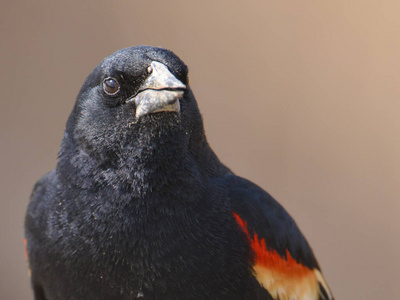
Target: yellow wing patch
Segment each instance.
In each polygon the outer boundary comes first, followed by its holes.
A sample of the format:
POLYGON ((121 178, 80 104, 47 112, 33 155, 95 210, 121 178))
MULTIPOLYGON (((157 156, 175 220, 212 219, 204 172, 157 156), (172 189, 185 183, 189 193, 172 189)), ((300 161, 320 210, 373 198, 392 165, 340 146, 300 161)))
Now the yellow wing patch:
POLYGON ((255 265, 254 268, 256 278, 263 287, 266 288, 274 299, 285 300, 331 299, 333 298, 328 289, 326 283, 319 270, 315 269, 305 276, 300 277, 292 274, 287 274, 268 269, 260 265, 255 265), (320 289, 318 277, 324 281, 321 284, 325 290, 328 297, 327 299, 320 289))

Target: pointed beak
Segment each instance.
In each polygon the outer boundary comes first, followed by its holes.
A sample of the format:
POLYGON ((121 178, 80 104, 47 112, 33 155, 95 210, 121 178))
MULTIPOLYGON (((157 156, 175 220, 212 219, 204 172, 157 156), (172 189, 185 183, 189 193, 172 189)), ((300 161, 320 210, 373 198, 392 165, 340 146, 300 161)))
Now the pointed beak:
POLYGON ((127 102, 135 101, 136 107, 136 118, 138 119, 145 115, 163 111, 180 112, 180 108, 179 99, 183 97, 184 91, 186 90, 186 86, 173 75, 165 65, 159 62, 153 61, 149 67, 150 74, 142 84, 137 94, 127 102))

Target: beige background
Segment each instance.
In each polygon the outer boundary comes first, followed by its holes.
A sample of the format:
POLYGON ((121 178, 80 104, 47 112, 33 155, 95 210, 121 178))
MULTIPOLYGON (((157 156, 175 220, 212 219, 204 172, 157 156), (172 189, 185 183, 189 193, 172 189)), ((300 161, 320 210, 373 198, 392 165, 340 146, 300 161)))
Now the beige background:
POLYGON ((398 1, 347 0, 327 1, 316 0, 290 1, 265 0, 261 1, 127 1, 40 1, 2 0, 0 13, 1 141, 0 277, 0 299, 32 299, 23 253, 23 219, 30 192, 35 181, 54 166, 66 120, 83 80, 102 58, 123 47, 140 44, 157 45, 172 49, 189 65, 192 86, 204 117, 208 139, 220 158, 237 173, 254 181, 266 189, 282 203, 293 216, 312 245, 329 283, 337 299, 399 299, 400 241, 400 119, 400 5, 398 1))

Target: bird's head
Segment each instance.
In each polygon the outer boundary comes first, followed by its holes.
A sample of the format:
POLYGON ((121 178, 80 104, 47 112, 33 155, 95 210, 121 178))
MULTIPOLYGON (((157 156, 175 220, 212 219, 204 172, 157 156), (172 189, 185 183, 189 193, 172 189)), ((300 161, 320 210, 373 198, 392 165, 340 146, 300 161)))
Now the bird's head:
POLYGON ((166 142, 174 140, 189 148, 203 138, 203 124, 196 102, 188 84, 188 68, 174 53, 166 49, 147 46, 139 46, 119 50, 103 60, 88 77, 79 92, 75 106, 67 124, 66 134, 69 140, 90 154, 98 155, 103 158, 129 145, 136 145, 135 149, 141 148, 144 144, 153 143, 158 140, 166 142))

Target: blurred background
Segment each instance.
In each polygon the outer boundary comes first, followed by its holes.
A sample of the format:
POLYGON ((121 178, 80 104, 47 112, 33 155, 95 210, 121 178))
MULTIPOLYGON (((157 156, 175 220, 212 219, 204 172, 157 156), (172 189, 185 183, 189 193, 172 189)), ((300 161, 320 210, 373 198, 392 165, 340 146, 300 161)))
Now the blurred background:
POLYGON ((0 79, 1 200, 0 217, 0 299, 33 299, 23 252, 23 225, 25 211, 32 187, 37 179, 54 167, 65 124, 83 80, 104 57, 123 47, 145 44, 170 48, 190 66, 190 81, 202 112, 209 141, 221 160, 238 174, 255 182, 271 193, 293 216, 312 246, 336 299, 397 299, 400 276, 400 52, 400 5, 398 1, 345 0, 329 1, 279 1, 273 0, 253 1, 170 1, 98 0, 40 1, 2 0, 0 15, 0 79))

